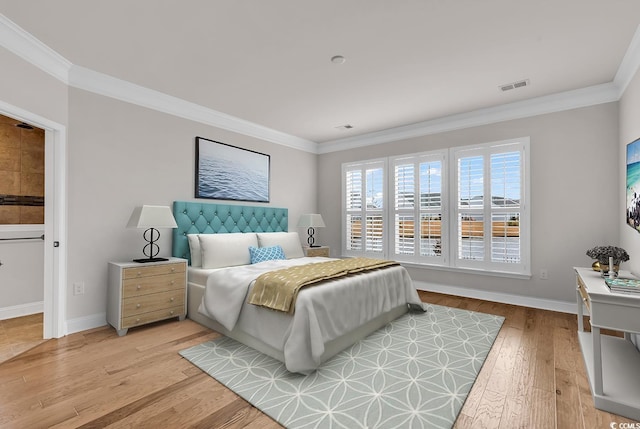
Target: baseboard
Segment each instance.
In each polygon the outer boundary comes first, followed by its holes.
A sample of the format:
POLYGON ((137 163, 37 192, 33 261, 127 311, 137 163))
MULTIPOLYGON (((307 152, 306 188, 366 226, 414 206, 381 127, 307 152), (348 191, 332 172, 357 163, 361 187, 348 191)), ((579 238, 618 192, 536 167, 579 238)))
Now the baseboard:
POLYGON ((0 320, 4 320, 39 313, 43 313, 44 309, 44 301, 36 302, 7 307, 0 308, 0 320))
POLYGON ((570 302, 546 299, 525 296, 472 289, 456 286, 443 285, 439 284, 417 281, 413 281, 414 285, 417 289, 421 290, 484 300, 527 307, 554 311, 573 314, 577 314, 577 306, 576 302, 570 302))
POLYGON ((104 326, 107 324, 106 319, 106 313, 101 313, 67 320, 66 325, 65 331, 67 335, 95 328, 104 326))

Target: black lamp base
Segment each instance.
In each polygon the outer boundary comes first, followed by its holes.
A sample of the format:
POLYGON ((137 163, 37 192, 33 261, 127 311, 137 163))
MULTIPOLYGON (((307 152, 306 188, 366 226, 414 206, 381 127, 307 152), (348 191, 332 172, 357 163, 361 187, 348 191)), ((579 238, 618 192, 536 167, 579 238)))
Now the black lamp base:
POLYGON ((158 257, 154 257, 152 258, 148 258, 134 259, 133 262, 141 263, 158 262, 162 261, 166 261, 170 260, 167 258, 158 257))

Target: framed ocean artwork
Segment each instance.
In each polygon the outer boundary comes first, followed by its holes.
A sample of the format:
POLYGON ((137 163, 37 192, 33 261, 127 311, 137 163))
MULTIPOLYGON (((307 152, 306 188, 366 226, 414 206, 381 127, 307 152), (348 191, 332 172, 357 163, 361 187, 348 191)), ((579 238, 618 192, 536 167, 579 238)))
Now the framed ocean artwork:
POLYGON ((626 158, 626 223, 640 233, 640 138, 628 144, 627 143, 626 158))
POLYGON ((233 146, 201 137, 196 137, 195 188, 195 198, 260 202, 269 202, 270 156, 265 154, 233 146))

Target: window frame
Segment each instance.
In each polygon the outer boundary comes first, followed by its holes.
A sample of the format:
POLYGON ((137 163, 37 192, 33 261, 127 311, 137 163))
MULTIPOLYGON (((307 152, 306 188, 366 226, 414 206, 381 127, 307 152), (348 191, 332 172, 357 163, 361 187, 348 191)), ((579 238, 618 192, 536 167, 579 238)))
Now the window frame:
POLYGON ((530 193, 529 152, 530 139, 526 137, 481 144, 451 148, 451 170, 450 177, 452 204, 449 223, 452 228, 450 259, 452 268, 530 276, 531 272, 530 255, 530 210, 529 197, 530 193), (492 222, 494 213, 508 212, 507 208, 493 208, 491 186, 491 155, 511 152, 520 152, 520 196, 519 215, 520 263, 497 262, 491 261, 492 222), (483 217, 483 231, 485 231, 483 239, 485 257, 482 261, 463 259, 458 258, 458 225, 459 214, 461 210, 458 203, 458 160, 464 157, 474 156, 474 154, 483 156, 483 184, 485 197, 481 208, 467 209, 463 212, 470 213, 481 213, 483 217))
POLYGON ((343 163, 342 168, 342 246, 342 255, 349 257, 371 257, 375 258, 386 257, 387 237, 387 203, 388 199, 386 182, 388 171, 386 158, 376 159, 350 163, 343 163), (382 208, 378 209, 372 208, 368 208, 366 202, 366 170, 382 168, 382 208), (347 172, 358 170, 362 171, 361 200, 361 205, 360 210, 352 209, 347 208, 347 193, 346 180, 347 172), (380 252, 370 251, 367 250, 367 230, 365 226, 368 215, 376 215, 382 218, 382 240, 380 252), (360 250, 349 249, 347 246, 349 239, 347 232, 348 225, 347 218, 348 214, 360 215, 361 221, 361 239, 360 250))
POLYGON ((391 221, 387 253, 389 257, 401 262, 406 262, 420 264, 447 266, 449 258, 449 250, 448 222, 449 212, 448 171, 448 150, 445 149, 419 153, 389 157, 388 186, 389 205, 387 209, 389 213, 388 217, 391 221), (440 228, 441 244, 441 256, 424 256, 420 255, 421 231, 421 214, 435 213, 436 210, 423 210, 420 204, 421 195, 420 182, 420 165, 426 162, 440 162, 441 174, 441 199, 440 212, 441 224, 440 228), (413 207, 407 208, 396 208, 396 166, 412 164, 414 168, 413 172, 414 176, 413 207), (396 216, 400 214, 413 217, 414 250, 412 254, 396 253, 396 216))

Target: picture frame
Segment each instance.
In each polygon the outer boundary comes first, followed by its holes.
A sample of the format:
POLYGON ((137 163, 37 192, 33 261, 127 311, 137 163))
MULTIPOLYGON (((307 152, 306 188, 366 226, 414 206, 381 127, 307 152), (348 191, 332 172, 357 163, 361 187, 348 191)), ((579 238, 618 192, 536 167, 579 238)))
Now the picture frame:
POLYGON ((626 224, 640 233, 640 137, 627 145, 626 150, 626 224))
POLYGON ((195 197, 209 199, 260 202, 269 202, 270 176, 270 155, 238 147, 201 137, 196 137, 195 160, 195 197))

